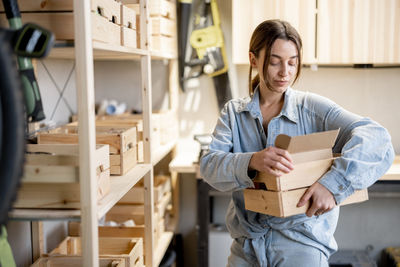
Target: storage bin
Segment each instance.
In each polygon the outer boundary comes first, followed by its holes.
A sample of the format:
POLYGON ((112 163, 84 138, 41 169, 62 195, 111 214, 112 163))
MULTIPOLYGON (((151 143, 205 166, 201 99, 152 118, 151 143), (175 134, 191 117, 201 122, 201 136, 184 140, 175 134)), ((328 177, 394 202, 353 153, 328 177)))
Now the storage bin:
MULTIPOLYGON (((114 175, 124 175, 137 164, 137 150, 136 146, 137 142, 137 131, 136 127, 122 126, 96 126, 96 144, 108 144, 110 153, 110 173, 114 175)), ((78 123, 76 122, 45 132, 38 134, 38 144, 78 144, 78 123)))
MULTIPOLYGON (((99 257, 102 258, 120 259, 125 262, 125 266, 130 267, 136 267, 143 266, 143 243, 142 238, 130 238, 108 237, 99 237, 99 257)), ((53 257, 58 256, 80 256, 82 252, 81 243, 81 237, 68 237, 61 242, 59 246, 49 253, 49 256, 53 257)))
MULTIPOLYGON (((78 151, 78 145, 57 144, 53 145, 33 144, 27 145, 27 151, 25 167, 25 172, 16 202, 14 204, 14 208, 80 208, 79 160, 78 151)), ((109 145, 98 145, 96 149, 96 156, 95 160, 98 190, 97 191, 97 199, 99 200, 105 196, 110 190, 110 176, 109 145)))

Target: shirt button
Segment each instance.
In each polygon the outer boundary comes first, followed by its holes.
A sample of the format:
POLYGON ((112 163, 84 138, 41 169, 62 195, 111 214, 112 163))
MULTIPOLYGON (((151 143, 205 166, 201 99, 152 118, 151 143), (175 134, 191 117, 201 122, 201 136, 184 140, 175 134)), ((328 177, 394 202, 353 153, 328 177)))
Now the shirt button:
POLYGON ((344 189, 343 185, 341 185, 338 187, 340 191, 343 191, 344 189))

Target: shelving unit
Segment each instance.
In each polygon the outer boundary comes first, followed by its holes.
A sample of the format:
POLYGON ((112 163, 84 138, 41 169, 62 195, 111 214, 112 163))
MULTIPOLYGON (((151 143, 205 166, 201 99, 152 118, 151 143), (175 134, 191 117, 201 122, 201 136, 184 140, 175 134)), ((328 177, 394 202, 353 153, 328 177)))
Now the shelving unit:
POLYGON ((143 178, 145 195, 144 202, 144 217, 145 233, 144 244, 145 266, 158 266, 173 237, 173 232, 163 232, 155 247, 154 232, 156 225, 154 217, 153 170, 155 165, 172 152, 176 145, 177 140, 171 140, 152 151, 152 140, 151 136, 152 122, 152 96, 151 65, 153 60, 169 60, 170 105, 169 109, 176 115, 178 91, 177 51, 173 52, 152 51, 148 46, 150 35, 148 23, 149 19, 148 0, 140 0, 140 48, 132 48, 99 42, 92 39, 91 1, 73 0, 74 12, 74 42, 59 43, 50 53, 49 58, 56 59, 70 59, 76 61, 75 67, 78 105, 79 139, 79 157, 80 197, 81 210, 53 209, 16 209, 10 213, 10 217, 17 220, 29 220, 33 221, 50 220, 58 220, 81 221, 81 229, 83 266, 99 266, 98 231, 98 221, 135 185, 143 178), (143 132, 143 163, 137 165, 123 176, 112 176, 110 180, 110 192, 101 199, 97 201, 97 180, 95 170, 95 151, 96 145, 94 83, 94 60, 131 60, 140 61, 143 132))

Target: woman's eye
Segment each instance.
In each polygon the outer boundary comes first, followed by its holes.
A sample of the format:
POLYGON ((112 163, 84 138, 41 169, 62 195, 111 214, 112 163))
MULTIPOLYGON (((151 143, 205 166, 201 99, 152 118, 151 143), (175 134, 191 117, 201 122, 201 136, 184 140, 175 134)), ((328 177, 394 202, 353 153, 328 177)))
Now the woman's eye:
POLYGON ((272 61, 271 60, 270 65, 275 66, 279 64, 279 62, 272 61))
POLYGON ((296 66, 297 63, 294 61, 293 62, 289 62, 289 65, 292 66, 296 66))

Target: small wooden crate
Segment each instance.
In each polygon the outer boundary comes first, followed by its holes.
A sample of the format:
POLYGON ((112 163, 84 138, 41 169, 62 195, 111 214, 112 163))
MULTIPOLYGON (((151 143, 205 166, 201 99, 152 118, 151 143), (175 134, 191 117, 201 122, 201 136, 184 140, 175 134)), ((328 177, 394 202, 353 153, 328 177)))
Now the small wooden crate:
MULTIPOLYGON (((23 23, 30 22, 36 23, 41 26, 53 32, 57 40, 74 40, 74 26, 73 5, 73 1, 71 0, 64 1, 60 0, 44 1, 40 0, 24 0, 19 2, 21 13, 21 18, 23 23)), ((92 35, 93 40, 112 44, 121 45, 121 31, 120 27, 121 23, 121 5, 119 2, 112 0, 91 0, 92 35)), ((4 16, 0 16, 0 25, 4 26, 9 24, 4 16)))
MULTIPOLYGON (((83 266, 83 261, 82 257, 76 256, 58 256, 56 257, 41 257, 30 266, 33 267, 74 267, 83 266)), ((124 261, 120 259, 99 259, 99 267, 124 267, 126 266, 124 261)))
MULTIPOLYGON (((161 0, 150 0, 148 1, 149 5, 149 12, 150 16, 155 17, 153 16, 158 17, 160 16, 165 17, 171 19, 176 19, 176 8, 175 1, 161 0)), ((128 1, 131 3, 126 5, 135 10, 137 14, 140 14, 140 11, 139 0, 134 0, 132 1, 128 1)))
MULTIPOLYGON (((38 0, 19 0, 18 5, 20 12, 49 12, 53 11, 62 12, 73 12, 73 0, 52 0, 48 1, 38 0)), ((116 24, 120 24, 120 3, 114 0, 91 0, 91 11, 98 13, 105 17, 110 21, 114 20, 116 24)), ((3 4, 0 7, 0 12, 4 12, 3 4)))
MULTIPOLYGON (((164 196, 171 192, 171 181, 169 176, 163 176, 159 175, 154 177, 154 186, 153 190, 154 194, 154 203, 156 204, 162 201, 164 196)), ((144 196, 145 192, 144 188, 143 181, 141 181, 128 191, 123 198, 122 197, 118 204, 144 204, 144 196)))
MULTIPOLYGON (((14 205, 15 208, 69 208, 80 209, 80 203, 79 167, 78 150, 78 145, 33 145, 27 145, 27 151, 33 153, 42 153, 40 154, 27 154, 23 182, 18 192, 18 197, 14 205)), ((110 190, 110 183, 109 154, 107 145, 99 145, 96 150, 95 155, 98 190, 97 191, 97 199, 99 200, 105 196, 110 190)))
MULTIPOLYGON (((121 259, 125 261, 125 266, 130 267, 143 266, 143 242, 142 238, 125 238, 103 237, 99 237, 99 257, 102 258, 121 259)), ((81 245, 81 237, 67 237, 57 248, 50 252, 50 257, 57 256, 80 256, 82 252, 81 245)))
MULTIPOLYGON (((280 217, 286 217, 298 214, 301 214, 306 212, 310 206, 310 202, 301 207, 297 207, 297 204, 308 188, 302 188, 300 189, 275 192, 271 191, 254 189, 245 189, 244 192, 245 208, 252 211, 270 215, 280 217)), ((340 206, 364 201, 368 200, 368 193, 367 188, 363 190, 357 190, 340 204, 340 206)))
MULTIPOLYGON (((137 140, 137 132, 136 127, 118 126, 96 126, 96 144, 108 144, 110 147, 110 173, 114 175, 124 175, 137 164, 137 152, 136 148, 137 140)), ((76 122, 49 131, 38 135, 38 144, 78 144, 78 124, 76 122)))
POLYGON ((121 22, 122 20, 121 29, 121 45, 133 48, 137 48, 137 42, 136 21, 136 11, 124 5, 121 5, 121 22))
MULTIPOLYGON (((145 243, 145 225, 137 225, 135 226, 98 226, 98 233, 99 237, 110 237, 131 238, 143 238, 143 246, 145 243)), ((161 236, 165 231, 165 219, 160 219, 158 220, 156 215, 156 226, 154 230, 154 245, 157 247, 158 241, 161 236)), ((80 222, 69 222, 68 227, 68 232, 69 236, 81 236, 80 222)))
MULTIPOLYGON (((136 223, 134 224, 140 225, 144 224, 144 213, 145 209, 143 204, 117 204, 107 213, 106 218, 107 221, 114 221, 118 223, 121 223, 131 219, 136 223)), ((159 203, 155 203, 154 211, 157 215, 160 220, 164 216, 171 201, 171 193, 166 193, 163 197, 159 203)))
POLYGON ((176 35, 176 21, 171 19, 160 16, 158 17, 152 17, 150 18, 151 22, 151 34, 154 35, 162 35, 171 37, 175 37, 176 35))

